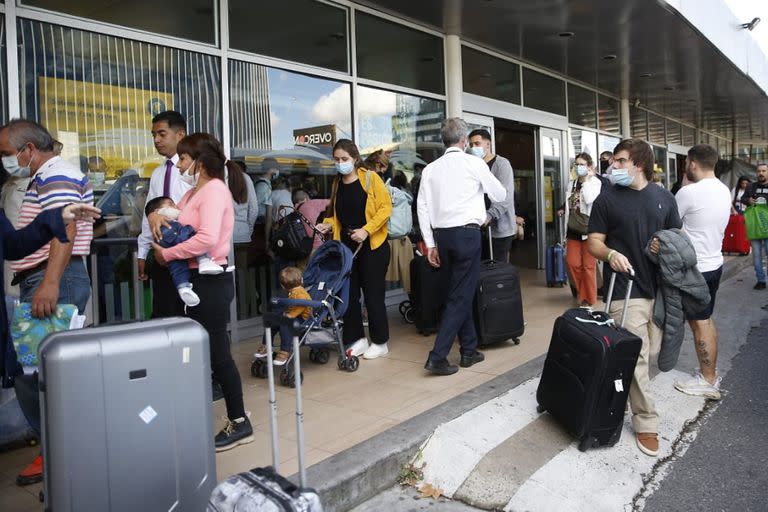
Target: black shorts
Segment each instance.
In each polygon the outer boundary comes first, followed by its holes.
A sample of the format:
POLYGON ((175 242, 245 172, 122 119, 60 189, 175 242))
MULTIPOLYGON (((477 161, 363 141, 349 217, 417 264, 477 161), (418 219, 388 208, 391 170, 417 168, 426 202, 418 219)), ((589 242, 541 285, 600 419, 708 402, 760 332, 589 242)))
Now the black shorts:
POLYGON ((722 266, 714 271, 704 272, 702 274, 708 286, 710 295, 710 303, 701 311, 697 313, 686 314, 686 320, 706 320, 711 317, 714 309, 716 296, 722 274, 722 266))

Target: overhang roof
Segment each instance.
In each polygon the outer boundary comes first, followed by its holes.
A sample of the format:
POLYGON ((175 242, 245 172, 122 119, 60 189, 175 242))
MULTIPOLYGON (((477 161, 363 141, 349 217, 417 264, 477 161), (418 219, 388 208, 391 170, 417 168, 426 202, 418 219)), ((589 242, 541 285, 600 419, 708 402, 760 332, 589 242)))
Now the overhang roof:
POLYGON ((447 33, 456 33, 466 40, 561 74, 620 97, 626 97, 650 109, 728 138, 736 137, 741 141, 768 141, 768 95, 681 16, 661 1, 643 0, 364 0, 360 3, 447 33), (574 37, 559 37, 560 32, 574 32, 574 37), (604 60, 605 55, 616 55, 616 60, 604 60))

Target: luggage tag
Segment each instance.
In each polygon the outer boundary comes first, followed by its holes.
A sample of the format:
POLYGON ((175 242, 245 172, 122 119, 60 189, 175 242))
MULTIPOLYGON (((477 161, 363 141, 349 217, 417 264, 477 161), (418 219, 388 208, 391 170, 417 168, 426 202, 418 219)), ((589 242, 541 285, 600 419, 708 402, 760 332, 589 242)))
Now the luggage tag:
POLYGON ((319 282, 318 285, 318 290, 321 291, 324 289, 325 283, 326 282, 319 282))
POLYGON ((622 379, 616 379, 614 382, 616 392, 618 392, 620 393, 624 391, 623 383, 622 379))

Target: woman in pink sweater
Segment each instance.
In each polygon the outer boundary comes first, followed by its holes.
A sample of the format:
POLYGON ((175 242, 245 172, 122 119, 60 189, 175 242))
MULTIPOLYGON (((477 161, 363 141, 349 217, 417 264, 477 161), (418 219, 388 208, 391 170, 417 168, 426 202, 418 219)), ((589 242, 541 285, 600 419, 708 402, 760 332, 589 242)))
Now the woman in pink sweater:
MULTIPOLYGON (((209 333, 211 368, 214 380, 221 384, 226 404, 228 420, 226 425, 215 437, 216 451, 223 451, 253 441, 253 431, 244 409, 241 379, 231 354, 227 323, 229 319, 229 307, 234 295, 234 286, 231 274, 227 272, 216 274, 200 274, 197 270, 196 256, 206 254, 223 269, 227 268, 234 223, 233 198, 224 180, 225 166, 234 166, 232 162, 226 160, 221 143, 208 133, 197 133, 187 136, 178 143, 177 150, 179 157, 178 167, 182 172, 182 178, 194 187, 187 192, 178 204, 181 212, 177 222, 192 226, 197 233, 186 241, 167 249, 155 244, 155 257, 160 264, 175 260, 188 260, 191 271, 191 282, 200 299, 200 305, 188 309, 187 315, 201 324, 209 333)), ((157 240, 164 219, 156 214, 150 214, 149 223, 157 240)))

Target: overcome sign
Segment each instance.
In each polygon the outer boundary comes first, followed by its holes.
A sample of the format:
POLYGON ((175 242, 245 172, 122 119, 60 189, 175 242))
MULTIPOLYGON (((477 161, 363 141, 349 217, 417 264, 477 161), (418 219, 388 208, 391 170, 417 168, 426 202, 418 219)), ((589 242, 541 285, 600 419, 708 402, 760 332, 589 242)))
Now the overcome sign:
POLYGON ((336 141, 336 125, 324 125, 322 126, 312 127, 294 130, 293 133, 296 145, 306 145, 333 146, 336 141))

